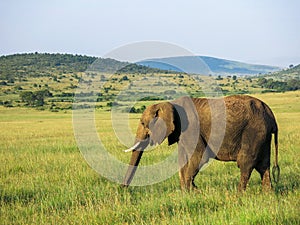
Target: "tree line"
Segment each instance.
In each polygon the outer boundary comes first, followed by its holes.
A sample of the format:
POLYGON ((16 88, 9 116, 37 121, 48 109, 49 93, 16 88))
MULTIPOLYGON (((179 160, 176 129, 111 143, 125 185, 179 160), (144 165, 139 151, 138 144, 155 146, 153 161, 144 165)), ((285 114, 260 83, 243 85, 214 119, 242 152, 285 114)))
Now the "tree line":
POLYGON ((257 82, 257 84, 261 86, 262 88, 269 89, 281 92, 284 91, 292 91, 299 90, 300 88, 300 79, 292 78, 286 81, 281 81, 275 80, 272 78, 267 79, 265 78, 259 78, 257 82))

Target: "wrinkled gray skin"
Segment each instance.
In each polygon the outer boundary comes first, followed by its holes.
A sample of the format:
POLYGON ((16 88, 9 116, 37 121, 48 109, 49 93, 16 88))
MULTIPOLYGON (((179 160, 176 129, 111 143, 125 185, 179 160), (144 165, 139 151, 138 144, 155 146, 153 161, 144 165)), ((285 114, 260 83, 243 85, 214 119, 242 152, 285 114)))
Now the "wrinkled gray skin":
POLYGON ((130 163, 124 181, 123 185, 128 186, 132 180, 143 153, 148 144, 153 145, 162 143, 164 139, 168 138, 169 146, 178 142, 179 160, 179 172, 181 188, 188 191, 192 187, 196 187, 194 183, 194 179, 201 167, 211 158, 222 161, 236 161, 241 173, 238 191, 244 191, 253 169, 255 169, 261 174, 262 185, 264 189, 271 189, 270 170, 270 155, 272 134, 274 134, 275 148, 275 160, 273 171, 278 177, 274 176, 275 181, 279 179, 278 154, 278 130, 275 118, 270 108, 263 102, 255 98, 248 96, 229 96, 221 99, 191 98, 187 97, 183 97, 173 102, 166 102, 152 105, 146 108, 141 118, 137 129, 135 142, 137 145, 132 152, 130 163), (212 130, 216 131, 212 126, 212 119, 214 125, 220 123, 220 134, 217 132, 211 133, 212 130), (193 103, 191 107, 187 104, 189 101, 193 103), (222 133, 222 126, 225 130, 222 133))

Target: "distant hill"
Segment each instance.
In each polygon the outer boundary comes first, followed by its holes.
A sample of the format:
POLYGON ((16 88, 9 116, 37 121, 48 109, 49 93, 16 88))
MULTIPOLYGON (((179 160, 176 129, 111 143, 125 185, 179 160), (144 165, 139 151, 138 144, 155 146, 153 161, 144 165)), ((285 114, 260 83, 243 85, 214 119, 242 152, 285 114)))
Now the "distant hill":
POLYGON ((167 70, 175 70, 173 71, 192 73, 201 74, 224 75, 250 75, 265 74, 281 70, 281 68, 273 66, 260 65, 243 63, 241 62, 216 58, 212 57, 202 56, 178 56, 180 57, 175 57, 152 59, 144 60, 137 63, 140 65, 167 70))

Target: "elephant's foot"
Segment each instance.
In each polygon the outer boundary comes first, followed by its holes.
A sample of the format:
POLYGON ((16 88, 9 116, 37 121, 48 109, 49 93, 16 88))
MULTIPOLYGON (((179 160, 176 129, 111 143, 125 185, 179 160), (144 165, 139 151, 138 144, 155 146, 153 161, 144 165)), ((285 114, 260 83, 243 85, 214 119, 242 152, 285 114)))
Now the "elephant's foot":
POLYGON ((240 181, 238 188, 239 193, 240 192, 244 192, 246 190, 247 184, 251 175, 252 170, 248 170, 250 171, 241 172, 241 176, 240 181))

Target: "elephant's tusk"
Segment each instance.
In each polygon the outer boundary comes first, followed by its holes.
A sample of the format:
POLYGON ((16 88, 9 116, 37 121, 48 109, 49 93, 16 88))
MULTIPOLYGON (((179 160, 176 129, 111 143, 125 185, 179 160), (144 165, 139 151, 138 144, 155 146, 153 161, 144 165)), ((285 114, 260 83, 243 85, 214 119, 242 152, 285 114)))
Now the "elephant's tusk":
POLYGON ((140 144, 140 142, 137 142, 135 145, 128 149, 124 150, 124 152, 130 152, 136 149, 140 144))

